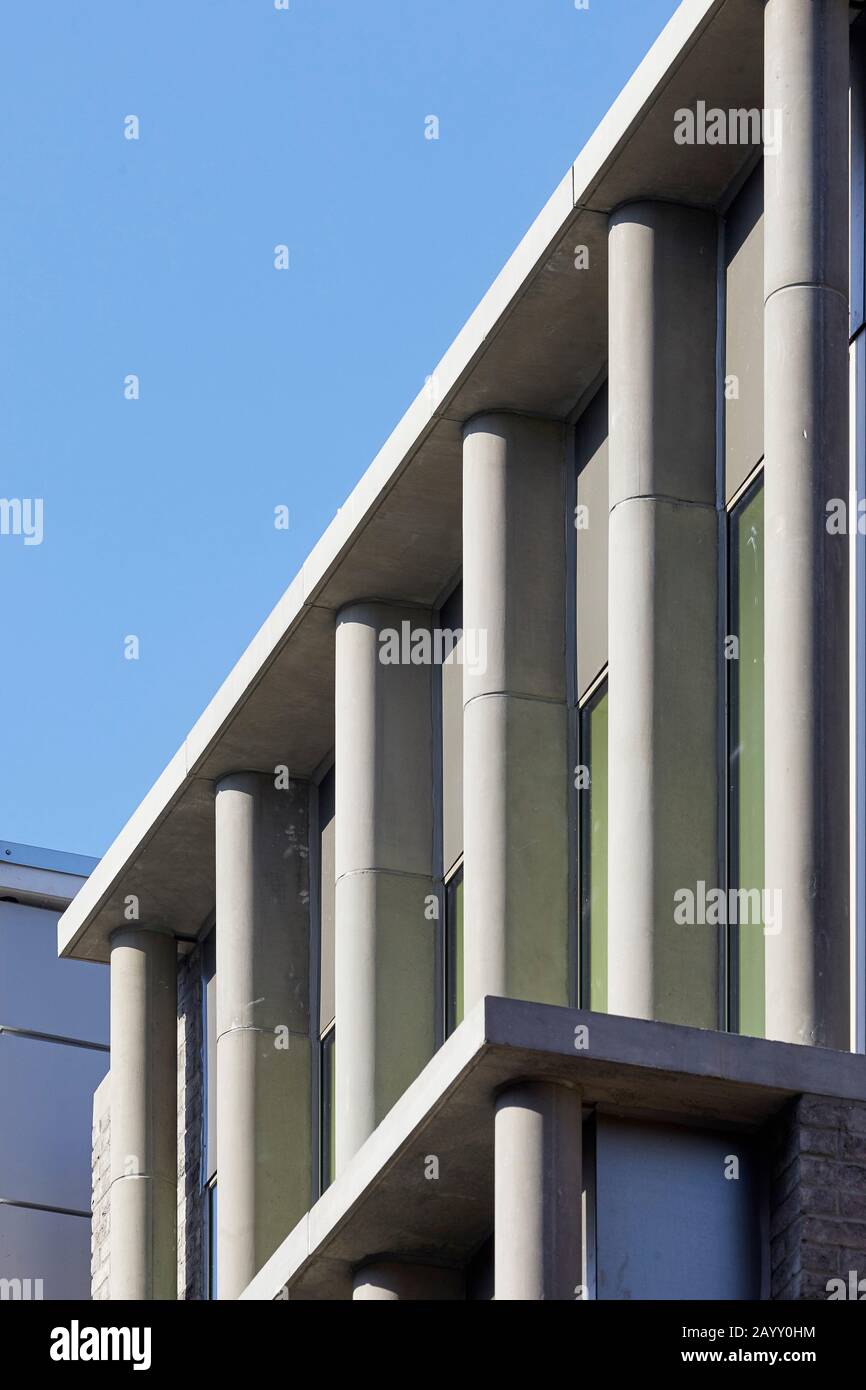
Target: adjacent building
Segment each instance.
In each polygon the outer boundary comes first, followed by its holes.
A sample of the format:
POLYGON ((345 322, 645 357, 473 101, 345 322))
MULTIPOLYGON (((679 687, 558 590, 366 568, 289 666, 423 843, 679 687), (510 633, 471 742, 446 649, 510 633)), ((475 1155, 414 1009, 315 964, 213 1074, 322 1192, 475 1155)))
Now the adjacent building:
POLYGON ((104 971, 87 964, 59 960, 56 951, 57 922, 98 861, 81 856, 0 841, 0 1298, 88 1299, 91 1286, 91 1103, 94 1090, 108 1070, 108 983, 104 971))
POLYGON ((59 923, 60 955, 111 965, 111 1073, 98 1094, 96 1226, 100 1293, 115 1299, 448 1299, 825 1298, 866 1268, 866 703, 866 574, 859 502, 866 494, 863 22, 845 0, 685 0, 235 668, 59 923))

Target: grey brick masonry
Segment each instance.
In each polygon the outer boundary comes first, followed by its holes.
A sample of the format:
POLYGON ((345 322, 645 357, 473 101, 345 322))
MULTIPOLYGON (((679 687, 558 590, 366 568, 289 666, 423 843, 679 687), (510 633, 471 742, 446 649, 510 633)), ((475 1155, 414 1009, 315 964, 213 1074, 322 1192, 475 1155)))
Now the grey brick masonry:
POLYGON ((781 1300, 827 1300, 829 1280, 840 1277, 847 1284, 852 1270, 860 1280, 866 1278, 866 1104, 806 1095, 799 1097, 780 1118, 773 1135, 770 1196, 771 1298, 781 1300))

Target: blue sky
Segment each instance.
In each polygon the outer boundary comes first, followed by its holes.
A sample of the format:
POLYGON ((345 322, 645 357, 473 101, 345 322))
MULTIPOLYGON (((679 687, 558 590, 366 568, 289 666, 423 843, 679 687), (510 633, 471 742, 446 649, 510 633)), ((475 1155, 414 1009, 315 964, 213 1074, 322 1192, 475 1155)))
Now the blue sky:
POLYGON ((4 12, 0 65, 0 498, 45 499, 42 544, 0 534, 0 837, 95 855, 102 854, 176 749, 676 7, 674 0, 594 0, 582 11, 570 0, 295 0, 287 13, 268 0, 79 0, 48 6, 19 0, 4 12), (275 245, 290 247, 290 270, 274 270, 275 245), (124 379, 140 378, 140 399, 125 400, 124 379), (139 637, 139 660, 124 659, 126 636, 139 637), (423 138, 428 115, 440 120, 439 141, 423 138), (129 114, 141 121, 138 141, 123 137, 129 114), (272 524, 279 504, 291 511, 288 531, 272 524))

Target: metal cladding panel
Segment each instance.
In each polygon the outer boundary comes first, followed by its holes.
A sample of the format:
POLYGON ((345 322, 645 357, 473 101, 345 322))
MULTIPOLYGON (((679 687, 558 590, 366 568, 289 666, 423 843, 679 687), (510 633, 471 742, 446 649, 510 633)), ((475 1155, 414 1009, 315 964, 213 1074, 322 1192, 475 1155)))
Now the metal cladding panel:
POLYGON ((0 1204, 0 1279, 21 1282, 3 1287, 8 1290, 7 1296, 33 1299, 85 1301, 90 1299, 90 1221, 85 1218, 0 1204))
POLYGON ((759 1300, 762 1282, 761 1162, 756 1144, 741 1133, 722 1133, 670 1125, 633 1122, 600 1115, 597 1122, 595 1180, 595 1297, 606 1300, 759 1300))
POLYGON ((334 767, 322 779, 319 788, 320 879, 320 1033, 324 1032, 335 1019, 334 992, 335 889, 335 782, 334 767))
POLYGON ((107 1044, 109 1039, 109 971, 96 964, 57 958, 57 932, 58 912, 0 900, 0 1026, 12 1027, 107 1044))
POLYGON ((91 1133, 93 1093, 108 1070, 109 1053, 0 1033, 0 1198, 89 1211, 91 1203, 91 1133))

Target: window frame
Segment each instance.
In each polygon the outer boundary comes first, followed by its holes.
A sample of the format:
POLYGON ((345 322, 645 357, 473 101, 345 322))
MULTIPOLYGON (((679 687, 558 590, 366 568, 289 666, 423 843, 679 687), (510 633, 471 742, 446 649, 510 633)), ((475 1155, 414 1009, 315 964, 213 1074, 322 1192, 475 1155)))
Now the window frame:
MULTIPOLYGON (((726 659, 724 683, 725 713, 724 732, 725 846, 725 890, 739 888, 739 800, 740 782, 734 772, 733 747, 735 736, 736 681, 739 669, 739 650, 737 661, 726 659)), ((735 550, 736 542, 735 530, 738 519, 764 488, 764 460, 763 455, 727 504, 725 510, 725 634, 740 639, 738 575, 735 550)), ((727 923, 724 946, 726 966, 722 982, 724 1025, 727 1031, 739 1034, 741 1030, 741 1001, 740 978, 741 955, 738 923, 727 923)))
MULTIPOLYGON (((312 1139, 311 1206, 323 1195, 332 1180, 325 1162, 330 1157, 330 1147, 326 1143, 325 1115, 326 1097, 333 1101, 326 1078, 325 1063, 326 1042, 330 1043, 336 1028, 336 1017, 322 1028, 321 1001, 322 959, 323 868, 321 844, 325 821, 321 788, 328 777, 335 776, 335 758, 333 750, 317 768, 310 782, 309 825, 310 904, 310 929, 313 936, 313 948, 310 952, 310 1019, 311 1083, 310 1100, 312 1139)), ((336 820, 336 798, 334 793, 332 819, 336 820)))
POLYGON ((465 917, 462 926, 460 948, 460 973, 463 979, 464 997, 458 1008, 457 995, 457 976, 452 977, 452 971, 456 970, 457 954, 455 941, 452 937, 453 909, 457 891, 464 884, 464 857, 462 853, 449 872, 444 882, 444 902, 442 944, 442 953, 445 1038, 449 1037, 465 1018, 465 917))
MULTIPOLYGON (((577 829, 577 898, 578 940, 576 980, 576 997, 580 1008, 591 1009, 592 951, 590 870, 592 822, 590 798, 586 795, 592 791, 590 786, 578 790, 577 829)), ((596 708, 609 694, 609 667, 607 662, 579 701, 577 708, 577 762, 580 769, 586 767, 592 778, 589 721, 596 708)))
POLYGON ((324 1195, 336 1176, 335 1141, 335 1096, 336 1018, 320 1037, 318 1045, 319 1069, 319 1089, 318 1124, 319 1144, 318 1171, 319 1196, 324 1195))

